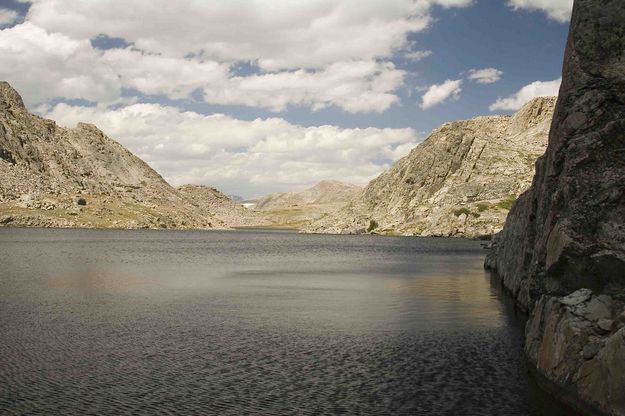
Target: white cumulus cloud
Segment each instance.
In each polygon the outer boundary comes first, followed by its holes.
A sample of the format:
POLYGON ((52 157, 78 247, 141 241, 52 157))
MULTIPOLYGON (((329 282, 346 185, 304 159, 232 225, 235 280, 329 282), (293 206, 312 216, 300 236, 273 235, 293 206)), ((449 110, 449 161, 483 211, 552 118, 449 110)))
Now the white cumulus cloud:
POLYGON ((494 83, 500 80, 503 72, 495 68, 485 68, 478 70, 474 69, 470 70, 467 78, 476 82, 480 84, 489 84, 494 83))
POLYGON ((96 64, 107 69, 118 77, 122 85, 127 88, 133 88, 147 95, 164 95, 173 99, 180 99, 189 97, 194 90, 208 86, 222 85, 228 81, 230 69, 229 65, 212 61, 201 61, 143 53, 131 48, 113 49, 103 51, 94 51, 98 56, 96 64))
MULTIPOLYGON (((303 106, 314 110, 331 106, 353 113, 382 112, 399 101, 398 90, 403 86, 405 72, 395 67, 390 59, 408 47, 408 34, 423 31, 433 22, 432 7, 469 7, 472 0, 390 0, 386 1, 338 0, 289 1, 283 0, 200 1, 196 0, 89 0, 28 0, 31 4, 23 24, 0 31, 0 75, 22 91, 27 105, 42 104, 54 98, 83 99, 100 103, 118 101, 123 90, 136 90, 145 95, 163 95, 172 99, 190 98, 197 90, 208 104, 245 105, 281 112, 289 106, 303 106), (92 47, 90 39, 122 38, 130 46, 104 50, 92 47), (241 63, 248 69, 240 72, 241 63)), ((414 60, 427 56, 428 50, 409 55, 414 60)))
POLYGON ((391 62, 377 61, 350 61, 333 63, 322 69, 286 71, 238 76, 233 75, 230 64, 213 61, 146 53, 132 47, 103 50, 93 48, 87 39, 78 40, 59 33, 51 33, 29 22, 0 31, 0 53, 4 57, 0 63, 0 77, 7 80, 21 92, 27 104, 32 105, 45 102, 55 97, 78 98, 102 103, 113 102, 120 98, 123 87, 134 89, 146 95, 163 95, 173 99, 189 98, 195 90, 202 90, 204 99, 208 104, 243 105, 268 109, 274 111, 284 111, 289 105, 310 107, 315 110, 331 106, 335 106, 351 113, 384 111, 400 100, 394 92, 403 85, 405 72, 396 68, 391 62))
POLYGON ((255 60, 265 70, 304 68, 319 68, 334 62, 350 60, 369 60, 392 55, 393 51, 405 44, 407 33, 424 30, 431 23, 430 8, 434 5, 449 7, 467 7, 473 2, 466 0, 391 0, 384 1, 336 0, 296 1, 274 0, 213 1, 179 0, 174 2, 166 0, 94 0, 88 1, 62 0, 34 0, 26 19, 50 31, 64 33, 75 38, 90 38, 102 33, 132 42, 140 49, 171 55, 184 56, 189 53, 201 53, 204 57, 221 61, 240 61, 255 60))
POLYGON ((213 185, 227 192, 250 196, 292 189, 302 189, 323 180, 340 178, 347 182, 364 184, 385 169, 395 160, 407 154, 420 141, 413 129, 383 129, 377 128, 351 129, 334 126, 304 127, 290 123, 281 118, 258 119, 251 121, 240 120, 224 114, 204 115, 158 104, 133 104, 112 110, 102 107, 87 107, 59 104, 51 108, 42 108, 42 114, 67 127, 74 127, 79 120, 94 123, 108 135, 120 142, 146 161, 174 185, 189 183, 213 185))
POLYGON ((551 19, 561 23, 568 23, 570 19, 573 4, 573 0, 509 0, 508 5, 517 10, 541 11, 547 14, 547 16, 551 19))
POLYGON ((55 97, 61 97, 105 102, 114 100, 120 96, 121 83, 117 76, 107 67, 99 64, 100 57, 99 52, 93 49, 89 41, 85 39, 77 40, 60 33, 50 33, 43 29, 30 23, 25 23, 0 31, 0 78, 9 81, 20 93, 28 105, 43 102, 55 97))
POLYGON ((303 70, 254 75, 245 77, 234 77, 221 85, 210 85, 204 89, 205 101, 220 104, 239 104, 267 108, 274 111, 282 111, 289 105, 310 106, 314 111, 333 105, 353 113, 371 111, 382 112, 400 99, 392 92, 403 84, 404 71, 396 69, 391 62, 359 61, 357 62, 338 62, 330 65, 323 70, 313 71, 303 70))
POLYGON ((430 86, 422 97, 421 108, 424 109, 428 109, 449 99, 454 100, 459 99, 462 90, 461 87, 463 80, 459 79, 460 80, 448 80, 440 84, 430 86))
POLYGON ((558 94, 561 82, 561 78, 551 81, 536 81, 521 88, 517 93, 505 98, 500 98, 490 106, 490 111, 503 110, 517 110, 530 100, 537 97, 544 96, 557 96, 558 94))

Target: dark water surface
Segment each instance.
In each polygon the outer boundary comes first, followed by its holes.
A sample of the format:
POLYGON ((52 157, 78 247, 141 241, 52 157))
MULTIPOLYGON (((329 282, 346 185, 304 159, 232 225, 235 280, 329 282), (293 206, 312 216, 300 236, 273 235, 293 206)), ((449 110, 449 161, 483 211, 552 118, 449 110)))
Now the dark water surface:
POLYGON ((249 231, 215 232, 1 229, 0 238, 0 414, 139 414, 300 415, 333 414, 376 415, 547 415, 567 414, 538 392, 527 375, 522 356, 522 321, 482 268, 484 252, 478 242, 450 239, 299 235, 294 233, 249 231))

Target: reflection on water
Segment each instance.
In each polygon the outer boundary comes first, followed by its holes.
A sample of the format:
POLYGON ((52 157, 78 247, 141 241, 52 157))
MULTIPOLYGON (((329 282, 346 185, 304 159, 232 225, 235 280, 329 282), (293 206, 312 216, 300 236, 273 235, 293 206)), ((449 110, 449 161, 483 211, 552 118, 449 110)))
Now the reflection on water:
POLYGON ((114 292, 121 291, 127 291, 143 284, 144 280, 132 275, 120 273, 109 273, 105 271, 91 271, 83 273, 61 277, 50 277, 47 284, 52 288, 61 288, 88 289, 102 291, 110 291, 114 292))
POLYGON ((229 232, 14 230, 0 230, 0 332, 0 413, 5 414, 333 414, 514 415, 567 414, 538 393, 525 373, 522 356, 522 322, 482 269, 483 253, 478 242, 444 239, 301 235, 281 232, 229 232))

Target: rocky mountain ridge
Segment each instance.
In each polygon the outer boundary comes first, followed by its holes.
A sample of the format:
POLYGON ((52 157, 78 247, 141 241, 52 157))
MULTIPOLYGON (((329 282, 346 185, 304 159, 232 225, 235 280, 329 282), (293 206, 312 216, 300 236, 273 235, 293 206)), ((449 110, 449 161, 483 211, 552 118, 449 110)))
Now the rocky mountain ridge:
POLYGON ((327 205, 347 203, 362 191, 362 187, 338 181, 325 180, 318 183, 312 187, 299 192, 289 192, 273 193, 259 199, 255 209, 260 210, 285 209, 299 207, 307 205, 327 205))
POLYGON ((554 97, 540 97, 529 102, 513 116, 489 116, 448 123, 433 131, 426 140, 367 185, 362 193, 338 210, 308 226, 305 231, 325 233, 361 233, 368 232, 409 235, 478 237, 490 235, 500 231, 511 204, 519 194, 529 187, 534 173, 534 162, 544 152, 555 101, 554 97))
POLYGON ((605 0, 575 0, 564 62, 562 83, 545 154, 537 163, 537 171, 531 186, 512 207, 503 230, 495 239, 494 248, 487 257, 486 267, 494 270, 521 307, 531 311, 526 333, 526 352, 545 385, 585 414, 625 415, 625 35, 625 6, 624 2, 605 0))
POLYGON ((254 210, 259 212, 269 219, 269 224, 274 227, 283 228, 305 229, 313 222, 325 217, 334 212, 362 193, 362 187, 338 181, 324 180, 309 188, 298 192, 273 193, 259 199, 255 205, 254 210))
MULTIPOLYGON (((76 128, 69 129, 58 126, 55 122, 30 114, 25 107, 19 94, 6 82, 0 82, 0 194, 0 225, 17 226, 127 228, 227 228, 230 215, 224 215, 220 218, 213 214, 214 203, 210 206, 197 200, 197 196, 176 190, 144 162, 115 141, 109 138, 94 125, 79 123, 76 128)), ((223 200, 230 208, 230 202, 223 200)))

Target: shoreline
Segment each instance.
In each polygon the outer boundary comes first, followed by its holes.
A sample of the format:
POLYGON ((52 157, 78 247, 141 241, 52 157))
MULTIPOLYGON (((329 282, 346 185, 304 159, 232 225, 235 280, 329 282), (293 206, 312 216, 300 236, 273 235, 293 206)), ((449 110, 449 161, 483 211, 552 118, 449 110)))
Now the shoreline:
POLYGON ((490 244, 485 242, 491 242, 495 235, 484 235, 473 237, 469 237, 461 235, 448 236, 438 235, 407 235, 388 233, 330 233, 310 232, 297 228, 285 226, 273 226, 269 225, 251 226, 213 227, 209 228, 175 227, 107 227, 69 226, 21 225, 6 224, 0 224, 0 229, 65 229, 70 230, 74 229, 81 230, 144 230, 167 231, 272 231, 313 235, 352 236, 377 236, 382 237, 417 238, 435 238, 458 239, 483 242, 483 248, 490 251, 490 244))

